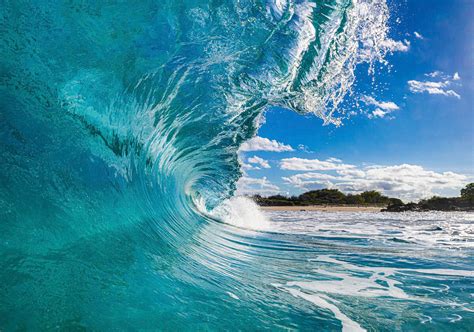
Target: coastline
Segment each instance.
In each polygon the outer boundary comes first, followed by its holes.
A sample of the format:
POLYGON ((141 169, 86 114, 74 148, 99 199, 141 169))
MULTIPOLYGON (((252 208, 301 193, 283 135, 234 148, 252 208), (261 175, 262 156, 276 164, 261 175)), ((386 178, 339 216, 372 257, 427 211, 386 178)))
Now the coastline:
POLYGON ((375 206, 346 206, 338 205, 340 206, 334 205, 311 205, 307 206, 259 206, 264 211, 310 211, 333 212, 379 212, 385 207, 375 206))

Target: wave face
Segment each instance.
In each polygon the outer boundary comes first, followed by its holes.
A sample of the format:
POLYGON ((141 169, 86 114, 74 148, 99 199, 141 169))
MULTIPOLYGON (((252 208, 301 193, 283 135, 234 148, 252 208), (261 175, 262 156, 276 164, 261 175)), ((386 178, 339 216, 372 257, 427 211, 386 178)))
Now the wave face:
POLYGON ((263 111, 274 104, 302 113, 312 113, 330 123, 340 123, 340 105, 355 79, 354 71, 357 64, 382 61, 386 52, 388 8, 383 0, 297 1, 282 0, 254 1, 141 1, 137 3, 60 2, 46 1, 5 1, 1 7, 1 74, 0 250, 2 295, 0 301, 0 328, 15 329, 91 328, 190 329, 279 326, 305 329, 321 321, 321 317, 309 316, 294 303, 282 310, 284 295, 265 291, 252 264, 263 264, 252 252, 258 246, 278 248, 283 255, 292 250, 283 243, 267 243, 265 232, 229 227, 228 222, 244 227, 263 218, 248 202, 226 200, 232 196, 240 173, 237 151, 241 143, 255 135, 263 111), (274 305, 264 305, 264 294, 274 299, 274 305), (248 297, 238 303, 236 289, 248 297))

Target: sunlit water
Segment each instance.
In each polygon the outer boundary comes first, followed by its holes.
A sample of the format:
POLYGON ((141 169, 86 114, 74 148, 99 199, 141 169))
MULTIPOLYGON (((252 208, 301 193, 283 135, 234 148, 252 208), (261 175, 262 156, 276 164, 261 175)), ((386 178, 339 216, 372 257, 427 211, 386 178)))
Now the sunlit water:
POLYGON ((286 254, 273 258, 280 263, 276 269, 286 276, 279 282, 272 282, 272 286, 299 299, 303 299, 307 304, 299 304, 312 316, 326 319, 339 326, 330 329, 357 330, 412 330, 471 331, 474 325, 474 213, 376 213, 320 212, 302 211, 298 212, 267 212, 271 222, 270 228, 278 233, 268 236, 278 241, 288 241, 295 246, 286 254), (285 258, 293 256, 292 251, 298 252, 296 263, 289 263, 285 258))

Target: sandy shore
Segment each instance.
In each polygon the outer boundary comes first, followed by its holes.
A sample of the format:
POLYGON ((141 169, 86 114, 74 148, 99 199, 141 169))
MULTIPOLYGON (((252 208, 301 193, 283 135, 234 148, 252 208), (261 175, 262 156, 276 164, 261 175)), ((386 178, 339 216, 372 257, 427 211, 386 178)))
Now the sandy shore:
POLYGON ((261 206, 260 208, 265 211, 313 211, 336 212, 379 212, 384 207, 370 206, 334 206, 315 205, 311 206, 261 206))

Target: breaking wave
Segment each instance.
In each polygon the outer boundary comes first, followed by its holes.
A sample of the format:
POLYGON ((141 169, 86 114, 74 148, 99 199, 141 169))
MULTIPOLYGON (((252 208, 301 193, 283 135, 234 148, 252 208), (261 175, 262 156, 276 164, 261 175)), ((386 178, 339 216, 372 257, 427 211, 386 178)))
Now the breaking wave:
MULTIPOLYGON (((292 1, 283 0, 249 1, 173 1, 110 2, 6 2, 0 7, 1 46, 0 133, 1 137, 0 192, 2 286, 0 327, 28 329, 83 326, 100 330, 107 327, 206 328, 197 316, 201 313, 229 315, 225 308, 233 308, 243 324, 250 323, 248 312, 270 310, 258 306, 258 298, 249 299, 240 309, 218 305, 229 298, 236 300, 235 290, 246 286, 251 294, 261 286, 247 268, 256 263, 251 248, 277 249, 283 255, 301 250, 290 244, 268 242, 260 231, 269 229, 267 218, 248 200, 233 197, 236 182, 241 175, 237 154, 240 144, 254 136, 263 113, 269 106, 281 106, 303 114, 314 114, 328 123, 339 124, 344 113, 341 104, 354 83, 356 66, 367 62, 369 70, 388 53, 388 5, 382 0, 292 1)), ((282 326, 307 327, 315 322, 294 308, 293 313, 282 318, 282 326)), ((288 261, 301 259, 295 254, 287 257, 288 261)), ((274 294, 276 303, 282 299, 274 294)))

